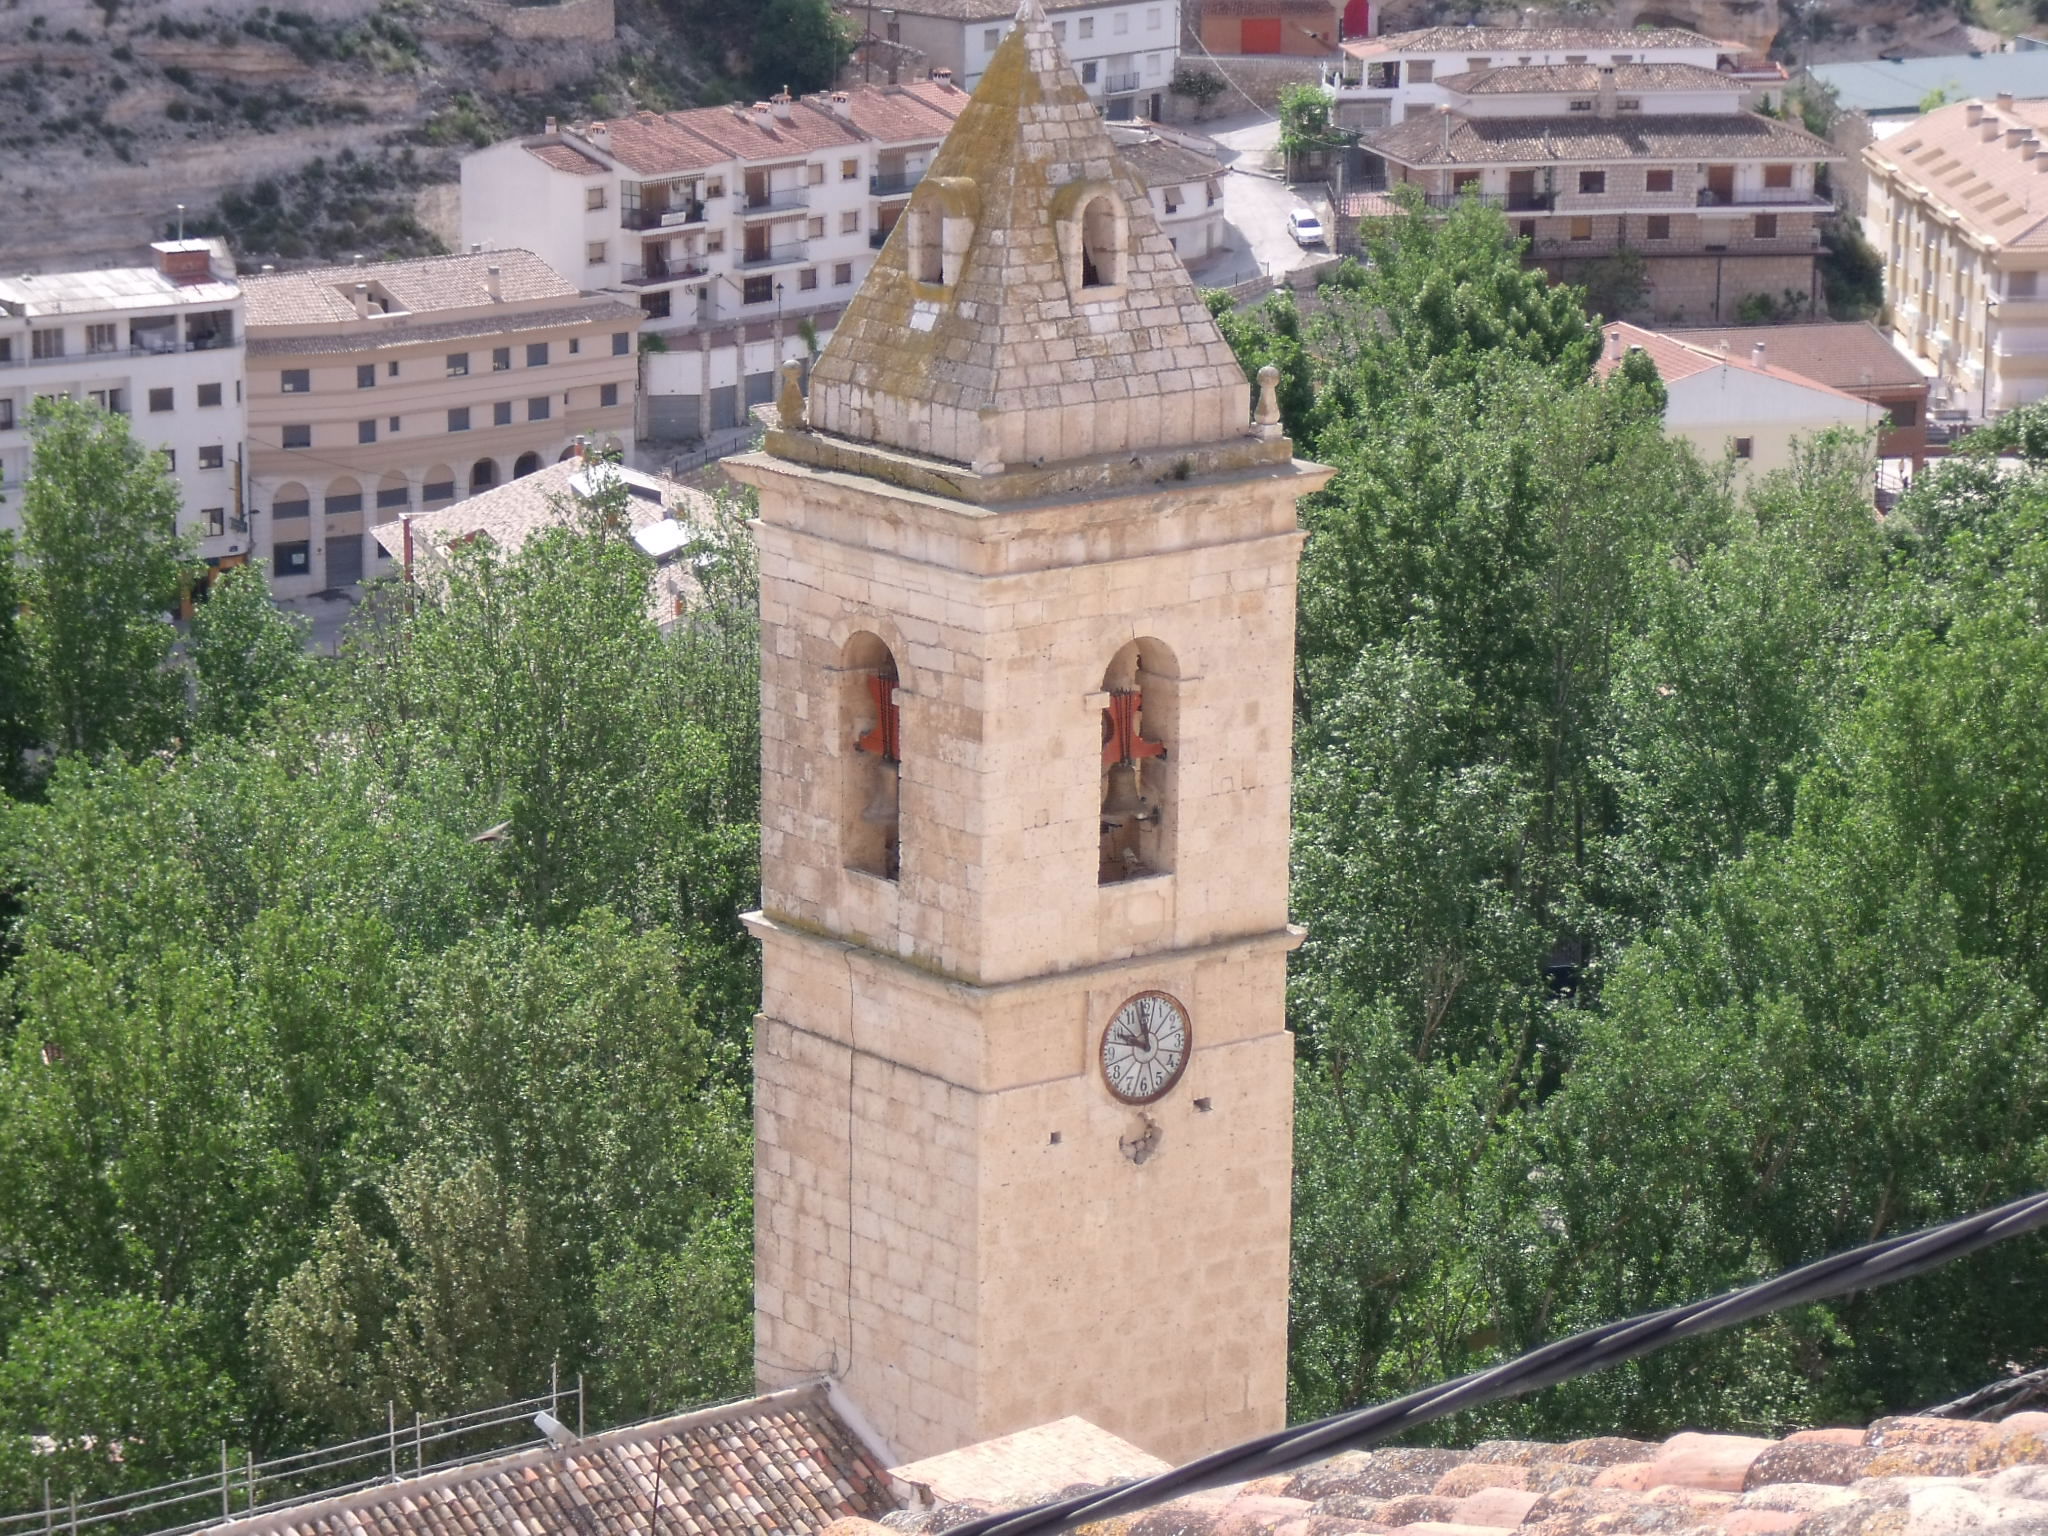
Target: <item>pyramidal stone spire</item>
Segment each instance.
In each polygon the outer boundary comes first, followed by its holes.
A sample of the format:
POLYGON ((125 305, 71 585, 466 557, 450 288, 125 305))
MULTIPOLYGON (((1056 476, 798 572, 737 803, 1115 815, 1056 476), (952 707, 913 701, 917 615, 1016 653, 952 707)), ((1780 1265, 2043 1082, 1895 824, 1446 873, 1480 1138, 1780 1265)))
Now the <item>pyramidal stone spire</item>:
POLYGON ((1036 0, 1024 0, 1015 26, 1000 46, 813 370, 806 423, 814 433, 968 467, 981 476, 1028 466, 1213 445, 1246 436, 1250 401, 1247 381, 1150 209, 1145 189, 1123 164, 1036 0))

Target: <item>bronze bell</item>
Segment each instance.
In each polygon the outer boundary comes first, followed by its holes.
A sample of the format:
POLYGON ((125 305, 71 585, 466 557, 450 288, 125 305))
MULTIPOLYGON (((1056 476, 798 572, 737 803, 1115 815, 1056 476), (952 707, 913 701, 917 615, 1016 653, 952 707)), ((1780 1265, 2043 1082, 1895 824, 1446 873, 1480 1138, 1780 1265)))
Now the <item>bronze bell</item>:
POLYGON ((1108 791, 1103 803, 1100 820, 1104 828, 1113 828, 1148 819, 1145 803, 1139 791, 1137 771, 1134 765, 1121 762, 1110 769, 1108 791))
POLYGON ((899 820, 899 767, 897 763, 883 758, 877 765, 875 788, 861 814, 862 821, 871 824, 894 826, 899 820))

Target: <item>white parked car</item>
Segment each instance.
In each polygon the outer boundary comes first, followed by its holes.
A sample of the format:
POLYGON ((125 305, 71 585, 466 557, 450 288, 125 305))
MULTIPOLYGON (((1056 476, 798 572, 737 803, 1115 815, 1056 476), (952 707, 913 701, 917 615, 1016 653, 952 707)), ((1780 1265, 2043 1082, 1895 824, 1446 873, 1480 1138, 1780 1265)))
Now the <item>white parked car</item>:
POLYGON ((1290 211, 1288 218, 1289 232, 1298 245, 1305 247, 1321 244, 1325 238, 1323 226, 1315 213, 1305 208, 1290 211))

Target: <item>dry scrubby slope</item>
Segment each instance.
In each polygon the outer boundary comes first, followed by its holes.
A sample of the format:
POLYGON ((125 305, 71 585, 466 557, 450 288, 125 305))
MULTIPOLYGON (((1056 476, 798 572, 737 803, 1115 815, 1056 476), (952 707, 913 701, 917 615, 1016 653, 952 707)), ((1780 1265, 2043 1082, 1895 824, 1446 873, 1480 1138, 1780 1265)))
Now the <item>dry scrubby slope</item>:
POLYGON ((230 194, 231 230, 245 259, 285 259, 432 248, 433 233, 415 220, 419 190, 452 180, 461 150, 557 110, 620 111, 639 104, 667 105, 695 98, 707 82, 652 0, 620 0, 618 39, 609 43, 517 41, 503 37, 454 0, 292 0, 285 5, 181 0, 0 0, 0 227, 0 262, 15 270, 123 258, 170 226, 178 202, 188 204, 197 227, 222 194, 230 194))

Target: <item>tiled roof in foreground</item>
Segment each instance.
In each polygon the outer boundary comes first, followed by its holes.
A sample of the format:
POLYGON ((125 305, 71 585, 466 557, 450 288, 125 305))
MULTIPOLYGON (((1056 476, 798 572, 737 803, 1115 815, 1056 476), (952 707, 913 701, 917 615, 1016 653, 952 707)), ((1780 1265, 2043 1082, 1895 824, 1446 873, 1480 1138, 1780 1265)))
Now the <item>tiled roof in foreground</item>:
MULTIPOLYGON (((1684 1432, 1661 1442, 1609 1437, 1565 1443, 1494 1440, 1469 1449, 1401 1448, 1342 1454, 1300 1471, 1181 1498, 1161 1506, 1079 1528, 1080 1536, 1506 1536, 1884 1536, 2035 1536, 2048 1531, 2048 1413, 2020 1413, 1996 1425, 1929 1417, 1883 1418, 1865 1429, 1818 1429, 1774 1439, 1684 1432)), ((964 1501, 924 1513, 888 1515, 885 1527, 898 1532, 941 1532, 963 1523, 976 1508, 964 1501)), ((873 1528, 848 1520, 832 1536, 853 1536, 873 1528)))
POLYGON ((212 1526, 205 1536, 551 1536, 647 1536, 741 1536, 745 1533, 811 1533, 846 1517, 879 1515, 896 1507, 883 1469, 828 1402, 826 1387, 812 1385, 587 1437, 562 1450, 544 1447, 212 1526))

